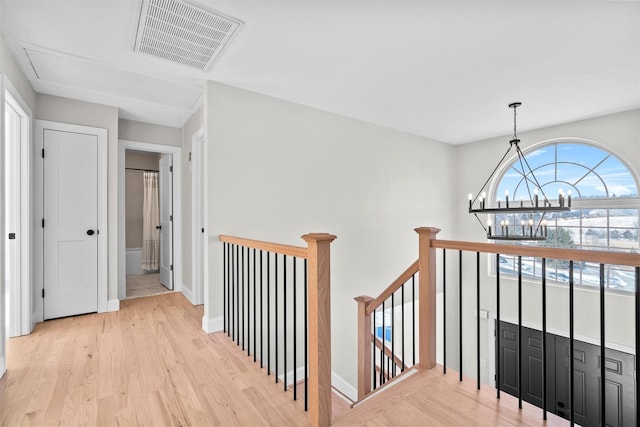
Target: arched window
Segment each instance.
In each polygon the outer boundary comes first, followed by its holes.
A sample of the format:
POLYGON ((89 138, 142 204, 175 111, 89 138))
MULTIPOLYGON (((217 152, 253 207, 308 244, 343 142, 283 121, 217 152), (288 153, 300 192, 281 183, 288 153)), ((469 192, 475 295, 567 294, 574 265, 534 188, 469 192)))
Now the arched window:
MULTIPOLYGON (((545 195, 551 199, 556 198, 560 188, 567 194, 570 189, 573 196, 572 211, 546 214, 549 238, 545 241, 527 244, 558 247, 614 251, 640 252, 638 180, 630 169, 620 158, 600 147, 581 142, 551 142, 524 153, 545 195)), ((529 200, 528 192, 534 188, 531 177, 523 175, 514 160, 498 178, 494 190, 494 200, 507 189, 515 202, 521 198, 529 200)), ((615 266, 606 271, 607 287, 623 290, 634 290, 634 277, 631 269, 615 266)), ((599 286, 599 265, 587 263, 574 263, 574 280, 576 285, 599 286)), ((547 278, 559 282, 569 282, 569 263, 550 260, 547 266, 547 278)), ((523 274, 532 277, 541 277, 541 263, 539 259, 523 259, 523 274)), ((512 257, 500 256, 501 274, 517 274, 516 260, 512 257)), ((511 224, 519 224, 523 218, 512 214, 496 216, 495 223, 508 219, 511 224)))

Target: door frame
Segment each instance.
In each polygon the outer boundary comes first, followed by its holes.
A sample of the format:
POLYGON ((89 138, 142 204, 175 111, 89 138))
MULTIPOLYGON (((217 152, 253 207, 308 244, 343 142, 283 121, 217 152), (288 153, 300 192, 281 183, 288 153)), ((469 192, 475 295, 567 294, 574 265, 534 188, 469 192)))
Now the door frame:
MULTIPOLYGON (((20 251, 18 255, 20 268, 20 279, 10 292, 20 295, 19 302, 16 306, 12 304, 11 310, 18 313, 17 318, 13 319, 19 323, 14 329, 17 335, 25 335, 31 333, 35 324, 35 315, 32 303, 31 275, 33 270, 33 249, 31 243, 32 232, 31 227, 33 215, 31 202, 32 136, 32 127, 33 119, 32 112, 17 90, 5 75, 2 99, 2 119, 4 123, 4 108, 7 101, 22 110, 21 119, 21 127, 19 147, 20 169, 20 184, 19 196, 20 214, 18 220, 19 225, 17 232, 19 233, 20 251), (5 98, 6 92, 11 97, 10 101, 5 98)), ((5 124, 3 124, 2 133, 4 137, 5 124)), ((5 230, 3 235, 9 231, 5 230)))
POLYGON ((44 217, 43 171, 44 163, 42 154, 44 139, 44 130, 51 130, 87 134, 96 136, 98 140, 98 168, 97 172, 98 184, 98 270, 98 312, 108 312, 108 217, 107 184, 108 179, 107 172, 107 129, 43 120, 35 120, 36 129, 35 134, 36 140, 34 157, 36 161, 36 212, 34 224, 36 231, 36 271, 34 283, 34 291, 36 314, 36 321, 43 322, 44 302, 41 296, 44 288, 44 230, 40 222, 44 217))
POLYGON ((174 291, 183 292, 182 279, 182 177, 182 147, 171 146, 144 142, 119 139, 118 144, 118 300, 126 299, 126 234, 125 211, 125 153, 127 149, 173 155, 173 172, 172 177, 173 199, 173 261, 174 269, 173 273, 174 291))
POLYGON ((206 265, 204 261, 207 244, 205 222, 206 224, 205 208, 204 197, 205 199, 204 161, 205 157, 204 128, 200 128, 192 137, 192 153, 191 157, 192 177, 192 244, 192 279, 191 283, 193 298, 193 305, 204 304, 204 281, 206 265), (199 239, 202 242, 201 251, 197 243, 199 239), (198 224, 199 215, 201 216, 202 224, 198 224), (205 228, 205 233, 200 229, 205 228))

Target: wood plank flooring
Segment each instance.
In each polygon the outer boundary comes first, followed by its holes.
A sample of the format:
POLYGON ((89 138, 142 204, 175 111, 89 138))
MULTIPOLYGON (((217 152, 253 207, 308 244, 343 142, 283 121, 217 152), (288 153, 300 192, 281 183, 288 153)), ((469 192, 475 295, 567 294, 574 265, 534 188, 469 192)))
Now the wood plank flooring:
MULTIPOLYGON (((0 426, 74 426, 78 425, 99 426, 308 426, 309 418, 304 411, 302 393, 297 402, 292 402, 292 392, 282 392, 282 383, 277 383, 223 333, 206 334, 201 330, 202 306, 193 307, 179 292, 122 301, 120 312, 86 315, 54 320, 39 324, 31 335, 9 339, 7 351, 7 372, 0 382, 0 426)), ((334 396, 334 426, 511 426, 568 425, 566 421, 550 415, 547 423, 543 423, 541 411, 526 404, 523 411, 518 411, 517 400, 505 394, 500 401, 495 399, 495 390, 485 386, 480 392, 475 390, 475 380, 458 382, 456 373, 443 375, 440 368, 418 373, 351 410, 343 400, 334 396)))
POLYGON ((230 426, 269 425, 308 425, 308 414, 304 412, 302 401, 292 402, 290 393, 284 393, 281 386, 268 377, 222 333, 207 335, 201 329, 202 307, 193 307, 180 293, 169 293, 156 296, 122 301, 120 312, 87 315, 49 321, 39 324, 31 335, 8 340, 7 373, 0 382, 0 426, 90 425, 109 426, 121 425, 230 426))
POLYGON ((126 280, 126 291, 127 299, 155 295, 168 292, 172 292, 160 283, 160 273, 149 273, 145 274, 127 275, 126 280))
POLYGON ((458 381, 458 373, 449 369, 443 374, 441 365, 431 370, 419 371, 385 391, 365 401, 334 421, 334 426, 365 426, 369 427, 386 426, 561 426, 568 426, 569 422, 552 414, 548 414, 548 421, 543 421, 542 410, 523 401, 523 410, 518 410, 518 399, 505 393, 501 393, 501 400, 496 399, 496 390, 484 384, 478 392, 475 379, 466 377, 463 382, 458 381))

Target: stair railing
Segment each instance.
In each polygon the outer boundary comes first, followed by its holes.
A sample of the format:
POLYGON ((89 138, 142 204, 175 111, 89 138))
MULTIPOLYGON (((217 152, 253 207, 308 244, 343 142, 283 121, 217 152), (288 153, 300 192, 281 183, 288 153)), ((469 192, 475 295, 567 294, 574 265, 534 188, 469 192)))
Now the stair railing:
MULTIPOLYGON (((568 264, 568 276, 562 280, 568 282, 569 305, 566 309, 569 318, 568 355, 574 354, 575 333, 574 314, 575 266, 591 264, 599 267, 599 281, 598 286, 599 314, 600 332, 598 350, 600 355, 607 354, 605 331, 605 297, 607 290, 606 270, 611 267, 624 269, 635 287, 632 297, 635 310, 635 370, 633 378, 637 376, 638 358, 640 354, 640 253, 612 252, 442 240, 436 240, 437 228, 419 228, 419 259, 375 299, 367 296, 357 297, 358 307, 358 396, 360 400, 372 392, 378 384, 393 379, 398 353, 393 345, 398 321, 396 314, 379 316, 379 312, 388 313, 396 307, 394 296, 401 292, 409 279, 414 282, 417 274, 419 283, 417 295, 410 298, 417 303, 417 320, 409 329, 412 335, 417 328, 417 366, 428 369, 435 366, 436 334, 436 260, 441 266, 443 313, 438 313, 443 322, 443 372, 447 373, 447 361, 457 357, 460 382, 462 379, 463 354, 471 355, 468 344, 462 340, 463 324, 475 321, 476 340, 475 345, 477 389, 481 387, 480 331, 481 253, 495 257, 495 277, 483 285, 495 286, 496 304, 496 324, 500 326, 501 266, 502 256, 514 256, 513 282, 503 286, 513 286, 517 293, 517 330, 513 335, 517 341, 516 356, 516 387, 511 393, 517 396, 520 409, 524 398, 524 378, 523 345, 525 328, 523 324, 523 276, 527 276, 522 257, 530 257, 541 268, 542 274, 530 278, 540 287, 542 307, 541 351, 542 361, 541 409, 543 419, 547 420, 547 307, 547 277, 554 278, 553 272, 546 271, 547 266, 560 262, 568 264), (447 288, 458 286, 458 354, 448 357, 446 351, 447 329, 447 288), (475 290, 475 313, 472 319, 463 319, 462 295, 463 283, 471 281, 475 290), (458 280, 447 280, 447 262, 455 264, 457 259, 458 280), (463 266, 473 267, 475 281, 463 273, 463 266), (446 257, 449 251, 457 252, 458 257, 446 257), (464 252, 473 254, 473 261, 463 256, 464 252), (441 251, 437 259, 436 249, 441 251), (384 365, 375 367, 379 361, 384 365)), ((603 424, 611 416, 625 418, 630 426, 640 419, 640 381, 636 381, 634 386, 624 390, 623 405, 606 401, 616 396, 607 394, 607 357, 598 357, 598 377, 597 404, 590 406, 591 414, 586 418, 576 412, 574 403, 576 399, 574 357, 568 357, 567 373, 568 403, 554 413, 568 418, 572 422, 603 424), (607 415, 611 407, 621 412, 607 415)), ((500 366, 501 333, 496 334, 496 365, 500 366)), ((496 369, 496 397, 500 399, 501 383, 500 369, 496 369)), ((467 294, 474 289, 467 286, 467 294)), ((401 297, 403 306, 408 301, 401 297)))
POLYGON ((223 244, 223 272, 224 330, 231 339, 266 370, 267 375, 273 374, 276 383, 282 381, 285 392, 290 385, 293 392, 293 399, 297 401, 299 374, 304 382, 305 410, 309 411, 311 425, 321 427, 330 425, 332 418, 331 400, 330 245, 336 236, 324 233, 312 233, 301 236, 308 243, 306 248, 222 235, 218 237, 223 244), (304 353, 303 360, 299 359, 300 353, 304 353))

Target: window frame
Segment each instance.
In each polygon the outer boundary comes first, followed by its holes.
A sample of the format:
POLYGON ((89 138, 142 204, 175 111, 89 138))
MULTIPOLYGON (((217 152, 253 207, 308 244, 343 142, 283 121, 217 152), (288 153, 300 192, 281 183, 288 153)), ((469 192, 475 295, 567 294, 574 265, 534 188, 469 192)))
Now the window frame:
MULTIPOLYGON (((529 154, 545 147, 553 147, 555 151, 558 145, 565 144, 578 144, 596 148, 617 158, 628 171, 635 182, 637 195, 631 196, 572 198, 572 210, 591 209, 607 209, 607 247, 585 246, 582 241, 583 229, 582 216, 580 217, 579 232, 581 236, 580 241, 575 245, 577 249, 584 249, 611 250, 610 239, 610 230, 609 211, 613 209, 636 209, 638 213, 637 243, 640 248, 640 177, 635 167, 622 156, 604 144, 581 138, 555 138, 532 144, 521 151, 525 157, 529 154)), ((496 173, 495 177, 490 184, 488 193, 491 200, 495 200, 499 197, 498 190, 505 175, 517 161, 518 157, 514 155, 509 158, 496 173)), ((534 262, 534 269, 530 275, 523 274, 523 281, 539 283, 541 276, 536 276, 535 261, 534 262)), ((496 255, 492 255, 488 260, 489 264, 488 268, 490 276, 496 276, 496 255)), ((625 287, 615 288, 606 287, 606 291, 627 294, 634 291, 625 287)), ((547 283, 566 287, 568 280, 558 280, 552 277, 547 277, 547 283)), ((581 278, 574 285, 583 289, 593 290, 597 289, 593 285, 583 284, 581 278)), ((593 169, 597 169, 597 166, 592 167, 581 165, 599 176, 593 169)), ((517 274, 505 274, 505 278, 517 278, 517 274)), ((513 260, 514 270, 517 269, 515 256, 513 260)), ((549 183, 562 181, 550 181, 540 184, 543 186, 549 183)), ((513 244, 524 244, 521 242, 501 242, 513 244)), ((560 276, 556 268, 554 268, 555 276, 560 276)), ((609 265, 605 273, 609 277, 609 265)), ((551 200, 554 195, 547 194, 551 200)), ((555 162, 557 166, 558 160, 556 156, 555 162)), ((492 220, 496 220, 494 214, 492 220)))

